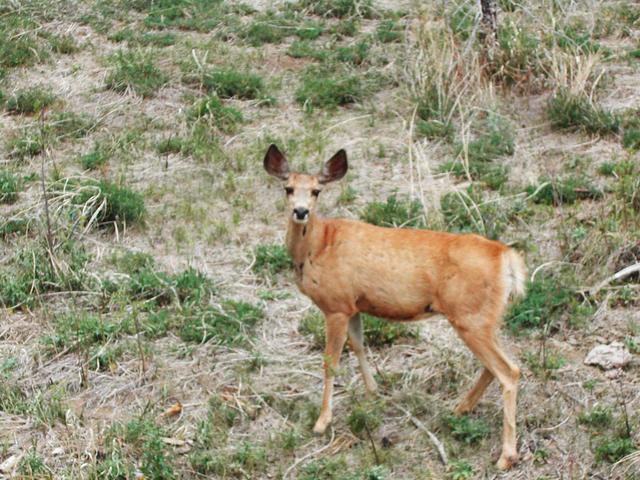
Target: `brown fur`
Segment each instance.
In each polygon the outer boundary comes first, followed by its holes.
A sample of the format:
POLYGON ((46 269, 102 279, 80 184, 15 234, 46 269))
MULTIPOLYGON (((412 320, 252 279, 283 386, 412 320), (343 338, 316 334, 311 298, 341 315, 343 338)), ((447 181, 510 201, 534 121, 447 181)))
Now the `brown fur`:
POLYGON ((495 334, 510 294, 520 295, 524 293, 525 266, 520 256, 504 244, 476 235, 461 235, 424 230, 384 228, 346 219, 321 219, 316 216, 314 191, 323 183, 341 178, 347 170, 346 155, 343 150, 327 162, 320 177, 289 172, 284 156, 270 150, 265 158, 265 169, 281 179, 285 171, 291 209, 303 207, 309 210, 308 218, 302 220, 290 215, 286 240, 288 249, 297 268, 296 281, 298 286, 324 313, 326 320, 325 382, 321 412, 314 430, 322 433, 331 420, 331 401, 334 372, 347 337, 358 359, 367 391, 374 391, 376 386, 364 353, 360 313, 367 313, 395 321, 417 320, 439 313, 445 315, 460 337, 485 367, 476 384, 455 409, 459 415, 474 407, 493 378, 497 378, 503 389, 504 403, 503 450, 497 466, 508 469, 517 459, 515 424, 517 385, 520 370, 503 353, 495 334))

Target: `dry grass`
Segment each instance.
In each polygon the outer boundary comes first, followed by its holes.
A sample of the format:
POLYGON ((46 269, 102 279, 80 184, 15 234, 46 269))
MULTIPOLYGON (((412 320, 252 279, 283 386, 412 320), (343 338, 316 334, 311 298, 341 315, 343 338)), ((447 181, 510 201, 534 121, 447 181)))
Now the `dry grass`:
MULTIPOLYGON (((88 136, 61 141, 46 137, 44 153, 18 162, 0 145, 0 173, 4 169, 21 178, 15 203, 0 203, 0 300, 19 269, 17 253, 34 246, 64 272, 72 263, 62 245, 70 242, 88 254, 80 283, 63 282, 28 291, 33 298, 29 308, 0 308, 0 478, 134 478, 137 471, 149 478, 637 478, 640 474, 637 452, 613 464, 597 459, 598 447, 624 429, 625 414, 637 449, 640 429, 637 344, 640 343, 640 291, 637 277, 609 286, 593 298, 579 294, 638 258, 639 152, 624 149, 618 136, 593 137, 576 130, 556 131, 546 117, 547 98, 561 88, 620 113, 640 108, 640 76, 623 54, 640 36, 639 24, 627 24, 608 10, 633 3, 533 2, 499 14, 546 43, 527 57, 524 42, 492 56, 477 45, 472 21, 467 37, 450 27, 455 8, 476 2, 375 2, 369 18, 354 18, 359 29, 355 37, 330 34, 349 19, 291 13, 292 23, 309 18, 324 24, 319 45, 350 46, 359 41, 371 43, 366 62, 335 69, 376 81, 378 90, 352 105, 309 112, 294 99, 305 69, 316 60, 290 58, 286 53, 294 37, 252 48, 237 40, 237 25, 248 23, 254 14, 244 10, 220 17, 210 32, 170 28, 176 43, 166 47, 151 47, 150 57, 168 80, 147 98, 105 88, 110 58, 123 46, 108 40, 109 33, 128 27, 152 33, 143 2, 15 2, 0 8, 0 15, 25 15, 38 52, 48 52, 32 64, 5 69, 0 91, 8 96, 38 84, 57 97, 43 121, 62 111, 88 114, 96 121, 88 136), (341 184, 324 192, 320 201, 322 213, 356 219, 371 201, 385 201, 388 196, 420 201, 429 226, 449 228, 440 200, 449 192, 461 199, 462 228, 501 232, 502 240, 523 250, 537 279, 555 274, 571 299, 559 306, 551 327, 516 336, 506 333, 504 342, 523 370, 517 432, 521 461, 512 473, 500 474, 494 468, 501 432, 501 394, 494 384, 471 417, 488 425, 488 436, 470 447, 450 430, 445 419, 481 368, 442 319, 417 324, 418 337, 400 338, 391 346, 369 348, 382 388, 377 402, 368 403, 351 354, 344 354, 335 395, 335 425, 324 438, 311 436, 310 425, 320 402, 322 354, 312 339, 298 332, 301 319, 316 308, 297 291, 289 273, 256 274, 252 267, 257 246, 283 243, 285 220, 281 187, 261 172, 262 153, 274 141, 286 151, 296 168, 314 170, 339 148, 347 148, 351 172, 341 184), (239 343, 186 342, 179 337, 179 323, 170 324, 162 334, 150 334, 151 315, 166 309, 171 322, 187 321, 201 305, 194 307, 175 293, 165 304, 127 296, 125 285, 136 273, 114 263, 114 254, 144 251, 154 257, 157 277, 193 266, 211 279, 215 291, 205 302, 212 309, 232 299, 261 307, 265 316, 239 343), (242 120, 233 130, 188 120, 189 110, 209 94, 204 78, 212 70, 250 71, 262 79, 264 90, 258 99, 222 98, 223 107, 241 111, 242 120), (481 138, 488 116, 498 113, 514 126, 514 155, 499 155, 490 163, 508 168, 508 181, 499 190, 489 190, 477 179, 469 150, 481 138), (569 204, 536 205, 524 189, 546 177, 555 181, 579 173, 605 191, 603 198, 569 204), (98 224, 103 202, 88 181, 109 181, 143 195, 145 221, 98 224), (56 333, 64 314, 92 312, 106 324, 121 325, 117 333, 104 333, 92 345, 81 342, 54 348, 43 339, 56 333), (623 340, 633 350, 634 361, 614 378, 581 362, 593 345, 623 340), (590 40, 602 42, 615 54, 567 50, 557 42, 558 29, 583 18, 590 40), (442 118, 451 125, 451 137, 427 137, 420 133, 420 99, 439 98, 442 118), (371 437, 353 434, 347 420, 355 406, 380 417, 371 437), (403 27, 402 42, 378 43, 372 33, 394 15, 403 27), (612 424, 595 429, 580 422, 581 415, 599 405, 610 407, 612 424), (110 153, 100 168, 84 173, 78 158, 98 145, 110 153), (408 410, 443 442, 451 464, 444 466, 428 437, 413 425, 408 410), (37 32, 72 36, 80 50, 63 53, 37 32), (52 236, 49 237, 40 176, 44 170, 52 236), (460 165, 463 175, 443 174, 443 164, 460 165), (611 177, 596 173, 603 163, 616 164, 611 177), (133 421, 144 432, 135 438, 126 425, 133 421), (176 146, 159 153, 158 143, 172 139, 176 146), (529 58, 531 70, 522 70, 514 58, 529 58), (596 22, 616 18, 609 32, 596 22), (376 466, 372 440, 382 466, 376 466)), ((41 128, 40 118, 0 112, 9 137, 25 128, 41 128)), ((284 3, 252 2, 252 7, 284 9, 284 3)), ((181 9, 208 2, 175 2, 181 9)))

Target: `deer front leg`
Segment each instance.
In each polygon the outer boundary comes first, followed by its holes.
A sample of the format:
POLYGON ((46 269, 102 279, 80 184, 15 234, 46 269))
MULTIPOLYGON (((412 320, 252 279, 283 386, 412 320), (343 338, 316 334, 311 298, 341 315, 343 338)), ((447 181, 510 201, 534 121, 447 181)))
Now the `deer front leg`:
POLYGON ((332 406, 333 378, 338 367, 341 353, 346 340, 349 321, 349 316, 342 314, 332 314, 326 316, 325 320, 326 334, 326 343, 324 359, 324 385, 321 410, 319 417, 313 429, 315 433, 323 434, 332 419, 332 406))

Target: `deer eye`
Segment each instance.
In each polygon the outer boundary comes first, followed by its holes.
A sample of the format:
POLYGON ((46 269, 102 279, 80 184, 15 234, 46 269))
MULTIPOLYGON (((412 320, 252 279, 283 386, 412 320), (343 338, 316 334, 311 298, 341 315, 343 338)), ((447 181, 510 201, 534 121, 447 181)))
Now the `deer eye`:
POLYGON ((285 187, 285 191, 287 195, 292 195, 294 191, 293 187, 285 187))
POLYGON ((312 195, 316 197, 318 197, 321 191, 322 190, 317 189, 313 189, 315 190, 312 190, 312 195))

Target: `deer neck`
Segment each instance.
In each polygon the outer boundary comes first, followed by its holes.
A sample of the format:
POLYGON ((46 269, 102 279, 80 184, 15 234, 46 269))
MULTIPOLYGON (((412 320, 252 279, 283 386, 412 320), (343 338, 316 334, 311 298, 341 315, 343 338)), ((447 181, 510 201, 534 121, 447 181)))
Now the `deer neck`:
POLYGON ((305 261, 312 248, 314 235, 320 222, 315 213, 311 213, 309 219, 306 224, 300 224, 296 223, 291 219, 289 219, 288 227, 286 237, 286 243, 288 251, 296 265, 305 261))

